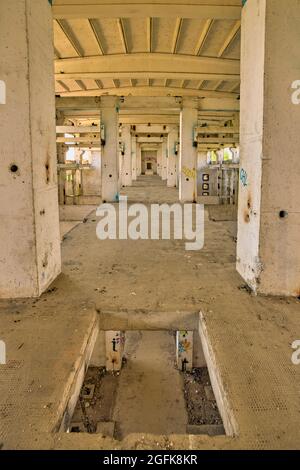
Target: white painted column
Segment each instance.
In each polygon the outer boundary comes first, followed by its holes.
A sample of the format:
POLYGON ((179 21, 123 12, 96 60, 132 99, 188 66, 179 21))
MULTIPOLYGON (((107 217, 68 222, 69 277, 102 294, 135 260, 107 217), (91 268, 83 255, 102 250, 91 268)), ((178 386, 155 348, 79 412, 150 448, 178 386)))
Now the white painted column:
POLYGON ((132 180, 136 181, 137 179, 137 138, 134 136, 132 136, 132 180))
POLYGON ((158 147, 157 154, 157 173, 161 178, 162 176, 162 162, 163 146, 161 143, 158 147))
POLYGON ((132 184, 132 149, 131 130, 131 126, 129 125, 123 125, 122 128, 122 141, 124 142, 125 146, 125 153, 123 157, 122 172, 122 185, 126 187, 127 186, 131 186, 132 184))
POLYGON ((138 142, 137 145, 137 176, 141 176, 142 170, 142 155, 141 146, 138 142))
POLYGON ((167 158, 168 146, 168 142, 167 137, 165 137, 163 138, 162 151, 162 180, 167 180, 167 158))
POLYGON ((167 186, 170 187, 176 187, 177 169, 177 157, 178 157, 175 152, 176 148, 176 144, 178 143, 178 128, 176 127, 171 127, 168 136, 168 148, 167 171, 167 186))
MULTIPOLYGON (((58 174, 58 190, 59 204, 64 205, 65 203, 65 191, 66 173, 64 170, 60 170, 58 174)), ((57 143, 57 162, 60 164, 65 164, 66 154, 67 150, 67 146, 65 144, 61 143, 57 143)), ((64 114, 60 111, 56 110, 56 125, 61 126, 65 125, 64 124, 64 114)))
POLYGON ((179 199, 183 202, 195 202, 197 197, 196 178, 197 156, 197 148, 193 145, 194 141, 194 129, 197 125, 198 121, 198 100, 191 98, 183 98, 182 108, 180 116, 180 145, 179 168, 179 199))
POLYGON ((300 12, 298 0, 290 0, 286 3, 279 0, 247 1, 243 9, 242 18, 241 111, 240 136, 241 160, 238 225, 237 270, 254 291, 265 294, 300 296, 300 216, 299 207, 300 185, 300 161, 299 157, 300 141, 300 87, 298 82, 298 91, 293 88, 294 81, 300 80, 299 50, 300 12))
POLYGON ((193 331, 177 331, 176 336, 176 357, 177 365, 178 369, 182 372, 191 371, 193 368, 193 331))
POLYGON ((58 202, 55 107, 55 97, 53 67, 53 43, 52 14, 49 2, 37 0, 12 0, 8 2, 0 1, 0 55, 1 59, 0 78, 6 85, 6 102, 0 105, 0 212, 1 219, 0 230, 0 298, 36 297, 43 293, 61 271, 60 237, 58 202))
POLYGON ((106 370, 109 372, 113 372, 120 371, 122 367, 122 361, 124 352, 125 340, 125 333, 121 331, 105 331, 106 349, 106 370))
POLYGON ((102 145, 101 152, 101 176, 102 198, 103 202, 114 202, 118 201, 120 188, 119 185, 119 139, 118 116, 118 98, 113 96, 101 97, 101 124, 103 124, 105 128, 105 145, 102 145))

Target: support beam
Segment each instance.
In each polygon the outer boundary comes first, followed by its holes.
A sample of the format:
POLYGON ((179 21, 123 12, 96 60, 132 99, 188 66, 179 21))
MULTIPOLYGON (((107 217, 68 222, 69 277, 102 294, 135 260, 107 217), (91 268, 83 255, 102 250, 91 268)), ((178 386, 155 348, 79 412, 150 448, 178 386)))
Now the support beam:
POLYGON ((227 37, 218 54, 218 57, 221 58, 232 43, 240 30, 241 26, 241 22, 240 20, 235 23, 235 24, 227 37))
POLYGON ((127 54, 128 52, 128 45, 125 31, 122 19, 120 18, 118 18, 117 23, 121 39, 122 45, 123 45, 124 53, 127 54))
POLYGON ((76 19, 89 18, 137 18, 150 17, 173 18, 183 18, 204 19, 208 18, 232 20, 236 20, 240 19, 241 13, 241 5, 239 1, 231 1, 229 5, 229 0, 218 0, 218 2, 211 0, 205 0, 205 4, 200 0, 194 0, 192 4, 180 3, 176 0, 165 0, 160 4, 155 4, 150 0, 143 2, 129 1, 125 3, 118 0, 97 0, 95 1, 87 0, 83 5, 82 0, 73 0, 71 4, 68 0, 55 0, 52 10, 54 18, 76 19))
POLYGON ((0 133, 1 147, 0 170, 0 204, 1 226, 0 271, 0 298, 27 298, 40 296, 48 287, 61 271, 60 237, 59 222, 55 128, 55 111, 53 71, 53 37, 51 8, 48 2, 17 0, 11 0, 7 2, 0 2, 0 16, 1 20, 0 37, 1 78, 6 84, 6 104, 0 104, 0 133))
MULTIPOLYGON (((133 84, 129 87, 123 87, 103 88, 103 85, 98 85, 99 80, 95 80, 98 86, 93 89, 70 91, 70 89, 60 81, 56 81, 66 90, 64 92, 60 92, 60 97, 97 97, 109 95, 128 96, 147 96, 152 97, 159 96, 163 97, 168 96, 197 96, 200 98, 216 98, 220 99, 225 98, 231 98, 235 99, 239 96, 238 93, 234 93, 234 90, 240 85, 235 83, 232 91, 225 91, 205 90, 200 88, 186 88, 166 86, 162 87, 157 86, 153 87, 143 86, 135 86, 134 80, 130 79, 133 84)), ((186 84, 186 79, 182 81, 186 84)), ((205 81, 201 80, 201 84, 205 81)))
POLYGON ((171 50, 172 54, 176 54, 177 50, 178 43, 182 26, 182 22, 183 22, 182 18, 177 18, 176 21, 175 29, 173 39, 171 50))
POLYGON ((146 19, 147 39, 147 51, 148 53, 152 53, 152 49, 153 27, 153 21, 151 17, 150 17, 146 19))
POLYGON ((79 57, 83 57, 84 53, 82 48, 77 39, 73 34, 68 25, 64 20, 56 20, 56 23, 62 32, 73 48, 76 53, 79 57))
POLYGON ((114 78, 118 79, 125 78, 142 78, 146 79, 161 78, 196 80, 224 80, 228 81, 239 80, 240 66, 239 60, 235 60, 219 58, 188 56, 190 55, 170 54, 140 53, 128 54, 120 54, 77 58, 61 59, 55 61, 55 72, 57 80, 72 79, 84 79, 89 78, 93 79, 110 78, 114 78))
POLYGON ((205 42, 210 31, 214 22, 214 20, 212 19, 207 19, 205 23, 204 27, 199 38, 195 51, 195 55, 199 56, 200 55, 205 42))
POLYGON ((93 19, 88 19, 88 22, 91 29, 98 45, 100 55, 104 55, 104 51, 100 37, 94 21, 93 19))

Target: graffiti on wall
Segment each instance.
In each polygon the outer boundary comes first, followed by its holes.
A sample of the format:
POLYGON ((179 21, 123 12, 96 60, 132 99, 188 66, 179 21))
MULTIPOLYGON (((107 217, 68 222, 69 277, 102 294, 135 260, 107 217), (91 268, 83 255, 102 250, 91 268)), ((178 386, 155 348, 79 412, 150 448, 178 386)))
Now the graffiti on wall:
POLYGON ((176 341, 177 363, 178 369, 184 372, 192 369, 193 365, 193 331, 177 331, 176 341))
POLYGON ((248 185, 248 175, 246 171, 242 168, 240 171, 240 180, 243 186, 243 187, 247 187, 248 185))

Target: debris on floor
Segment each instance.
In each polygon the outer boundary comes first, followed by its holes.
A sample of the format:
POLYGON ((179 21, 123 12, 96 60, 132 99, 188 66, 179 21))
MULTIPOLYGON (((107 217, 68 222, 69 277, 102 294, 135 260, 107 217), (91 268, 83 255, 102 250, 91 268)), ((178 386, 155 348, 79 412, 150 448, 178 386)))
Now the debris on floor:
POLYGON ((209 376, 208 370, 205 366, 204 368, 195 368, 190 372, 184 372, 184 393, 188 414, 188 430, 194 434, 224 434, 223 424, 214 395, 209 376))

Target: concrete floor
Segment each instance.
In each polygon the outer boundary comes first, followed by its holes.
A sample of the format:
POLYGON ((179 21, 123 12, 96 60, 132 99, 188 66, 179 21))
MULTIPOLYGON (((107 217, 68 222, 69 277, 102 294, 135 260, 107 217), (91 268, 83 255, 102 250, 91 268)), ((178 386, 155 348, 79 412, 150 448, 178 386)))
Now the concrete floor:
POLYGON ((120 374, 120 380, 113 420, 118 423, 116 437, 121 439, 132 433, 142 433, 158 435, 179 434, 185 434, 188 421, 183 390, 184 386, 182 376, 175 367, 175 340, 173 335, 166 331, 144 331, 140 332, 126 332, 126 347, 125 352, 128 362, 120 374))
MULTIPOLYGON (((296 299, 251 296, 243 287, 243 281, 235 270, 234 222, 213 222, 206 217, 205 243, 204 250, 187 254, 181 241, 100 241, 95 237, 97 219, 94 212, 85 224, 81 224, 68 234, 63 243, 63 271, 47 293, 37 300, 0 301, 0 338, 7 343, 8 364, 1 367, 0 394, 0 443, 5 448, 105 448, 168 448, 170 440, 177 449, 218 448, 282 448, 300 448, 300 369, 291 362, 291 342, 300 338, 299 303, 296 299), (226 394, 227 404, 237 425, 236 436, 212 438, 185 435, 163 436, 132 434, 120 442, 93 436, 53 433, 62 414, 75 372, 75 365, 82 354, 95 322, 99 321, 101 329, 146 330, 197 329, 199 324, 199 310, 210 341, 210 352, 214 357, 226 394)), ((141 201, 146 196, 149 201, 176 200, 176 191, 152 180, 151 187, 140 182, 126 191, 131 200, 141 201)))

